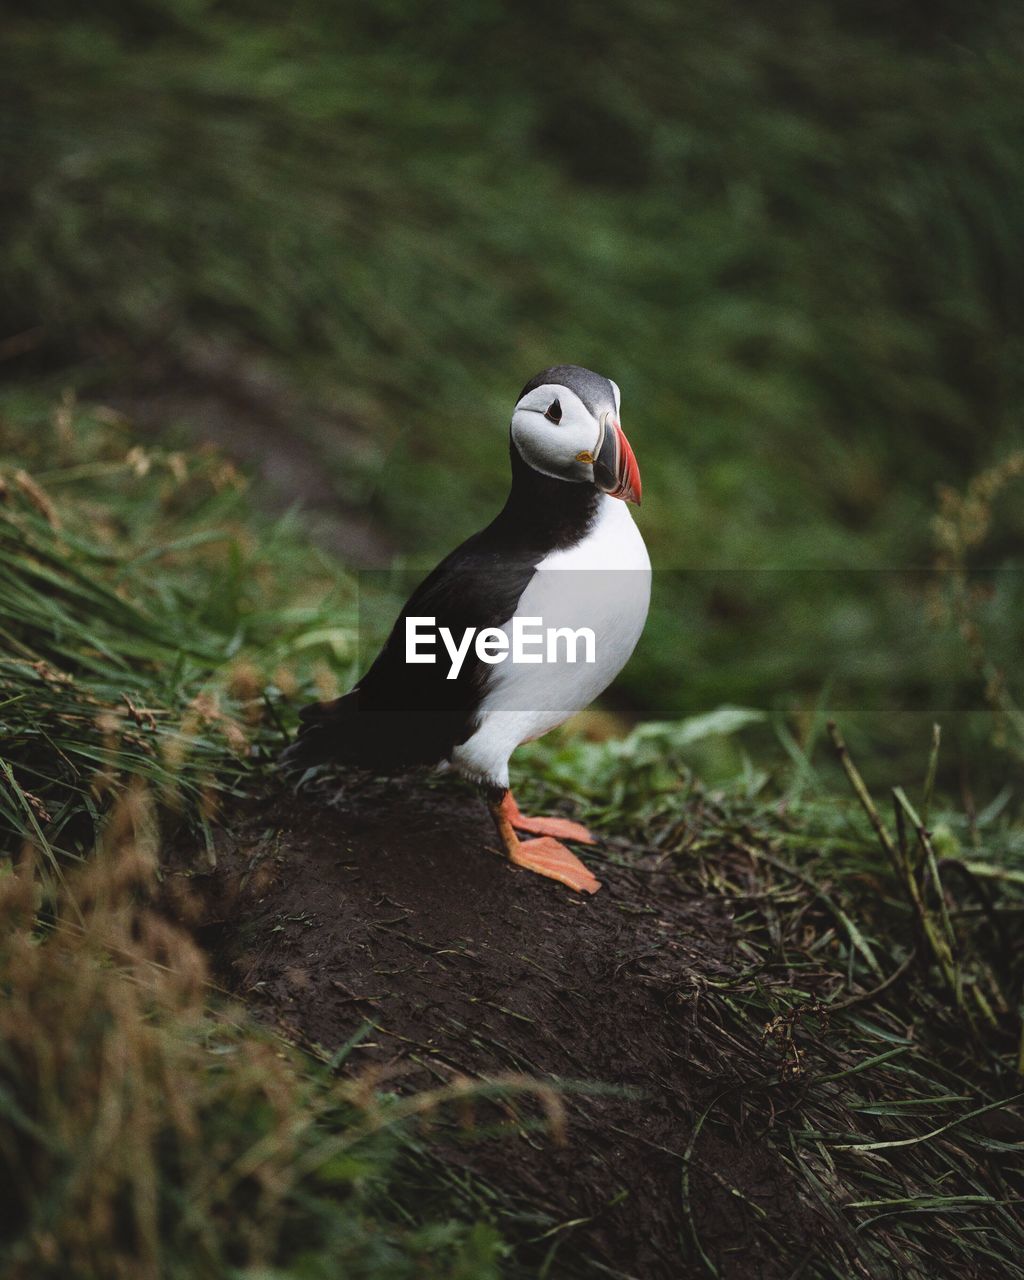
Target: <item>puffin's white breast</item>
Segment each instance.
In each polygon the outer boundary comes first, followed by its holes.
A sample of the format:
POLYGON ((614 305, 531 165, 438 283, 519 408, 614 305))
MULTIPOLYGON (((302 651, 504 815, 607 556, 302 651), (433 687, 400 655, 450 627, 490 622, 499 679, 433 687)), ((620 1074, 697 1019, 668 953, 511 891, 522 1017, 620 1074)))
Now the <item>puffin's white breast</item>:
MULTIPOLYGON (((492 668, 478 714, 480 727, 452 753, 451 765, 470 776, 507 786, 507 760, 517 746, 549 731, 589 704, 610 684, 629 658, 644 628, 650 600, 651 568, 645 545, 625 503, 603 495, 595 521, 586 536, 571 548, 554 552, 543 560, 517 604, 516 617, 540 619, 545 633, 549 628, 590 629, 594 636, 594 663, 584 662, 584 644, 577 644, 577 662, 568 662, 565 644, 559 645, 557 662, 517 663, 508 658, 492 668)), ((511 619, 501 628, 511 637, 511 619)))

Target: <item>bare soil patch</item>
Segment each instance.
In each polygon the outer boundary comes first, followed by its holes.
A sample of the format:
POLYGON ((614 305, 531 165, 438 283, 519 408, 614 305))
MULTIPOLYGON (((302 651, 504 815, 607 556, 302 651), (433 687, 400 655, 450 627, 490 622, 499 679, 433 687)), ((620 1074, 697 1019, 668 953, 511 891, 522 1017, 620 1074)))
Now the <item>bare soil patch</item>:
POLYGON ((358 1072, 373 1064, 391 1089, 432 1086, 459 1073, 487 1077, 511 1071, 547 1079, 601 1082, 627 1092, 568 1094, 568 1142, 562 1146, 534 1134, 459 1145, 447 1154, 490 1182, 509 1202, 549 1216, 536 1230, 573 1223, 525 1250, 539 1262, 560 1236, 552 1275, 609 1269, 638 1279, 706 1275, 696 1241, 724 1278, 786 1277, 823 1244, 825 1226, 776 1155, 736 1110, 735 1133, 708 1125, 691 1144, 698 1116, 723 1090, 714 1062, 728 1051, 720 1027, 705 1025, 704 989, 741 968, 730 918, 719 903, 684 893, 678 875, 660 868, 654 856, 600 847, 584 854, 605 885, 590 899, 505 864, 483 804, 458 787, 379 781, 350 786, 330 796, 279 794, 220 836, 219 907, 206 929, 226 982, 264 1017, 331 1053, 369 1021, 374 1028, 349 1056, 345 1069, 358 1072))

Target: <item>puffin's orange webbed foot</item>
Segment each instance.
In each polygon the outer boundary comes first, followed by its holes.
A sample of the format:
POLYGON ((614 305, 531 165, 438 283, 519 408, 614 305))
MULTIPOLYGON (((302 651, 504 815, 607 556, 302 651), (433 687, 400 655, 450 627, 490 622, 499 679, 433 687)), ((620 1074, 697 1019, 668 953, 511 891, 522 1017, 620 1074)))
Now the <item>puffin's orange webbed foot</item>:
POLYGON ((594 836, 586 827, 579 823, 559 817, 530 817, 522 814, 510 790, 502 802, 503 812, 513 827, 531 835, 552 837, 558 840, 572 840, 583 843, 592 844, 596 843, 594 836))
MULTIPOLYGON (((525 827, 525 822, 545 822, 560 823, 565 820, 523 820, 509 792, 490 803, 492 816, 510 861, 514 864, 560 882, 579 892, 594 893, 601 887, 600 882, 579 858, 550 834, 545 834, 536 839, 520 841, 514 830, 514 826, 525 827)), ((585 831, 580 825, 565 821, 563 826, 585 831)))
POLYGON ((516 865, 557 881, 576 891, 593 894, 601 887, 601 883, 577 856, 558 841, 548 835, 539 838, 518 842, 516 848, 509 852, 510 861, 516 865))

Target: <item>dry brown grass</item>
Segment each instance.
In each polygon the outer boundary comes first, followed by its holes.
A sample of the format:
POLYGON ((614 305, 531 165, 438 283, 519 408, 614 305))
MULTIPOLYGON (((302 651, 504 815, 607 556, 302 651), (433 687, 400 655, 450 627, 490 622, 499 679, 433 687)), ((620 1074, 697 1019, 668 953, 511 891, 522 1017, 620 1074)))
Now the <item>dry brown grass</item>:
MULTIPOLYGON (((971 667, 981 683, 986 702, 994 713, 996 742, 1024 759, 1024 711, 1015 695, 1013 676, 993 653, 991 601, 996 588, 991 572, 975 577, 976 559, 988 549, 996 520, 997 508, 1009 489, 1012 494, 1024 474, 1024 450, 1015 450, 971 479, 962 492, 946 485, 939 490, 939 508, 932 525, 937 549, 936 564, 949 591, 938 596, 937 615, 955 625, 964 644, 971 667)), ((1017 611, 1012 605, 1004 612, 1015 619, 1017 611)))
POLYGON ((226 1240, 240 1263, 265 1261, 273 1254, 285 1183, 282 1171, 295 1156, 296 1074, 280 1053, 264 1041, 225 1042, 225 1066, 217 1068, 209 1050, 205 959, 188 936, 161 916, 150 904, 156 863, 149 804, 144 793, 135 789, 117 810, 98 855, 74 879, 72 892, 63 895, 44 934, 38 928, 39 889, 31 854, 0 880, 0 970, 6 996, 0 1008, 0 1074, 6 1118, 0 1156, 7 1196, 0 1214, 13 1277, 66 1276, 149 1277, 164 1274, 165 1252, 185 1243, 212 1258, 222 1254, 226 1240), (220 1108, 261 1117, 265 1135, 273 1136, 260 1163, 242 1170, 241 1154, 233 1143, 209 1142, 209 1115, 220 1108), (252 1211, 247 1215, 222 1216, 244 1176, 252 1211))

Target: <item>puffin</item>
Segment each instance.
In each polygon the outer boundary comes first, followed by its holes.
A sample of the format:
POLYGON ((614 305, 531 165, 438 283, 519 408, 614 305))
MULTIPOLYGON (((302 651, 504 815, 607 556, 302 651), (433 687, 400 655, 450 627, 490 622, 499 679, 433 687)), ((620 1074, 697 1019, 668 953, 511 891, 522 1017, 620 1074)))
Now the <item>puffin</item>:
POLYGON ((510 488, 504 506, 491 522, 448 554, 413 591, 376 659, 347 695, 302 708, 298 735, 279 760, 288 772, 330 762, 391 775, 426 766, 459 774, 477 785, 486 801, 509 863, 586 894, 598 891, 601 882, 565 842, 596 843, 586 826, 561 817, 533 817, 521 813, 509 786, 509 759, 518 746, 544 735, 590 704, 618 676, 643 632, 650 602, 651 568, 647 549, 627 504, 641 504, 641 479, 635 456, 620 425, 620 389, 614 381, 580 366, 557 364, 527 381, 516 401, 509 428, 510 488))

